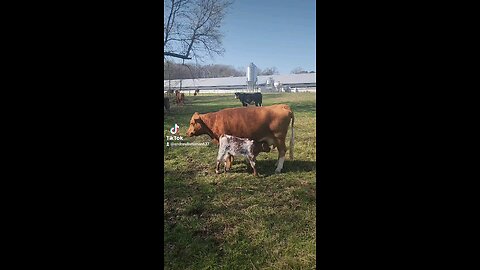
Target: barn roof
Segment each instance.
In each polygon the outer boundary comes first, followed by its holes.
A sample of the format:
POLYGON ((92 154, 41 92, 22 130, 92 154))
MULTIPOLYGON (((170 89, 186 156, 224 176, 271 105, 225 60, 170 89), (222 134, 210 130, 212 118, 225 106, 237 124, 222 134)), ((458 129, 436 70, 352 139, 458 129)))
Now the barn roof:
MULTIPOLYGON (((186 79, 182 80, 182 87, 221 86, 245 86, 247 79, 245 75, 241 77, 210 78, 190 79, 186 79)), ((268 78, 272 78, 274 81, 278 81, 283 84, 293 84, 312 83, 316 83, 316 73, 305 73, 303 74, 296 74, 278 75, 258 76, 257 84, 265 84, 268 78)), ((171 86, 179 85, 180 80, 171 80, 170 82, 171 86)), ((164 79, 164 86, 169 86, 169 81, 164 79)))

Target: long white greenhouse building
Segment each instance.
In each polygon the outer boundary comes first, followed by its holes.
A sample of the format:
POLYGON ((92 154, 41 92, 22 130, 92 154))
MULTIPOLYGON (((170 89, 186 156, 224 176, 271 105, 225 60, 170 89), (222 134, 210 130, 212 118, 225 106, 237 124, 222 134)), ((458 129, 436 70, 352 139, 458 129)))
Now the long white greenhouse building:
MULTIPOLYGON (((174 80, 164 80, 164 91, 171 90, 180 90, 188 92, 192 92, 196 90, 200 90, 200 93, 222 93, 247 92, 247 76, 241 77, 208 78, 174 80)), ((301 74, 276 75, 262 76, 258 76, 255 91, 268 92, 316 92, 316 73, 305 73, 301 74)))

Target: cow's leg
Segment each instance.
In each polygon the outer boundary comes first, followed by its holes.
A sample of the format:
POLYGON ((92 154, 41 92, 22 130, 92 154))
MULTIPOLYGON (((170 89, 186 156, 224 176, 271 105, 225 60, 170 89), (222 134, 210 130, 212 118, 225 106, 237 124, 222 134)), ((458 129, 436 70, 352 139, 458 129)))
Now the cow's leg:
POLYGON ((278 148, 279 154, 277 163, 275 173, 280 173, 283 167, 284 162, 285 158, 286 150, 285 139, 280 139, 282 140, 279 140, 278 148))
MULTIPOLYGON (((273 143, 272 150, 276 148, 277 147, 278 149, 278 146, 274 144, 273 143)), ((275 164, 275 167, 277 167, 279 162, 279 160, 278 158, 275 164)))

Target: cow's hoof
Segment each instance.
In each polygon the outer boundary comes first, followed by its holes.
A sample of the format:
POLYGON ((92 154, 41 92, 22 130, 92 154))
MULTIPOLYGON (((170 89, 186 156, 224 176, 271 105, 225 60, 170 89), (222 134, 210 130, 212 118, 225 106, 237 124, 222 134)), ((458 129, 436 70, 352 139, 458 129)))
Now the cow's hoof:
POLYGON ((220 174, 221 172, 219 170, 215 170, 216 174, 220 174))
POLYGON ((276 175, 277 174, 281 173, 281 170, 275 170, 276 175))

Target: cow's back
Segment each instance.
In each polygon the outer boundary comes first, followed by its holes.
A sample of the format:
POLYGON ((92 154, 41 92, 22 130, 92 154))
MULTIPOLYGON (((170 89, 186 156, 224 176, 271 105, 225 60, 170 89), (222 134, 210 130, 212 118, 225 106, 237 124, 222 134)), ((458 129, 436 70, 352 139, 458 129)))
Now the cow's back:
POLYGON ((273 136, 277 137, 281 135, 285 136, 287 132, 291 117, 292 112, 289 106, 285 104, 279 104, 262 107, 246 107, 225 109, 215 113, 211 113, 209 116, 212 122, 212 130, 216 135, 229 134, 237 137, 248 138, 255 140, 260 140, 268 136, 273 136))

